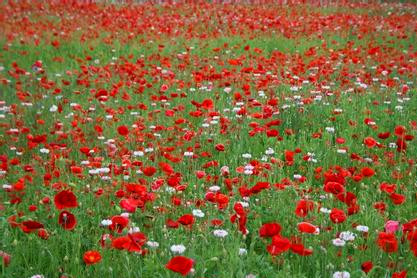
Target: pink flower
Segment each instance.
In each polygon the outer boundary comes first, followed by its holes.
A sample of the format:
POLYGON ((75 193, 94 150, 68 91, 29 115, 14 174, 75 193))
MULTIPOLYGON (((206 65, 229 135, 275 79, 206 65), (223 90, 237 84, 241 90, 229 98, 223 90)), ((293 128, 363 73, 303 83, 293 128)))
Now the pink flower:
POLYGON ((399 228, 400 227, 400 223, 398 221, 390 220, 385 223, 385 232, 388 233, 395 233, 399 228))

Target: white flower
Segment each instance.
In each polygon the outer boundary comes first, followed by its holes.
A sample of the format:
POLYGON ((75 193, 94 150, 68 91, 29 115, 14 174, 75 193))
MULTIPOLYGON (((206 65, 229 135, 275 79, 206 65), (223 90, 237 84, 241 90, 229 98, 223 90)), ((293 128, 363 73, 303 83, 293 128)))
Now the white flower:
POLYGON ((333 245, 337 246, 338 247, 343 247, 346 243, 343 239, 337 238, 332 240, 333 245))
POLYGON ((112 220, 108 219, 105 219, 101 221, 101 225, 104 226, 108 226, 112 224, 112 220))
POLYGON ((336 272, 333 274, 333 278, 350 278, 350 273, 345 271, 341 271, 339 272, 340 271, 336 272))
POLYGON ((180 244, 178 245, 172 245, 170 249, 172 253, 173 252, 174 254, 178 253, 176 254, 182 254, 186 249, 186 247, 184 245, 180 244))
POLYGON ((389 148, 397 148, 397 144, 392 142, 390 143, 389 144, 389 148))
POLYGON ((345 241, 353 241, 355 238, 355 234, 349 231, 344 231, 340 233, 339 238, 345 241))
POLYGON ((47 154, 51 151, 49 149, 45 148, 41 148, 40 151, 42 153, 47 154))
POLYGON ((144 156, 144 152, 142 151, 134 151, 133 154, 133 156, 138 157, 136 156, 140 157, 144 156))
POLYGON ((109 173, 110 172, 110 168, 106 167, 102 167, 104 168, 99 168, 97 169, 99 173, 109 173))
POLYGON ((321 209, 320 207, 320 212, 328 214, 332 211, 326 208, 322 207, 321 209))
POLYGON ((125 213, 122 213, 119 215, 125 218, 129 218, 129 213, 127 212, 123 212, 125 213))
POLYGON ((193 215, 197 217, 201 218, 205 216, 204 212, 203 212, 199 209, 194 209, 192 212, 193 215))
POLYGON ((242 207, 246 208, 249 207, 249 203, 247 202, 246 202, 240 201, 242 202, 237 202, 239 203, 243 206, 242 207))
POLYGON ((333 127, 327 127, 325 128, 327 132, 332 133, 333 133, 335 132, 335 128, 333 127))
POLYGON ((294 179, 298 180, 302 178, 302 176, 298 174, 295 174, 293 175, 294 179))
POLYGON ((253 173, 253 171, 251 170, 244 170, 244 174, 248 175, 252 175, 253 173))
POLYGON ((342 154, 346 154, 347 153, 346 149, 339 149, 338 148, 337 153, 342 154))
POLYGON ((184 156, 189 157, 193 156, 195 154, 192 152, 190 152, 186 151, 188 152, 184 152, 184 156))
POLYGON ((241 157, 249 159, 253 156, 251 154, 247 153, 241 155, 243 156, 241 157))
POLYGON ((247 250, 244 248, 239 248, 239 255, 241 255, 242 256, 247 254, 247 250))
POLYGON ((40 274, 37 274, 30 277, 31 278, 44 278, 44 276, 40 274))
POLYGON ((363 232, 367 232, 369 231, 369 227, 367 226, 362 225, 358 225, 356 228, 357 231, 363 232))
POLYGON ((129 234, 137 233, 140 232, 140 228, 138 227, 131 227, 128 231, 129 234))
POLYGON ((220 186, 216 185, 212 185, 214 186, 209 187, 209 191, 216 192, 220 190, 221 189, 220 186))
POLYGON ((148 247, 153 248, 157 248, 159 247, 159 243, 155 241, 147 241, 147 243, 146 243, 148 247))
POLYGON ((59 108, 55 105, 52 105, 49 110, 51 112, 56 112, 58 109, 59 108))
POLYGON ((219 229, 217 229, 213 231, 213 234, 217 237, 223 238, 227 236, 228 234, 229 233, 225 230, 219 229))
POLYGON ((275 153, 273 149, 272 148, 268 148, 265 152, 265 154, 270 155, 274 154, 275 153))

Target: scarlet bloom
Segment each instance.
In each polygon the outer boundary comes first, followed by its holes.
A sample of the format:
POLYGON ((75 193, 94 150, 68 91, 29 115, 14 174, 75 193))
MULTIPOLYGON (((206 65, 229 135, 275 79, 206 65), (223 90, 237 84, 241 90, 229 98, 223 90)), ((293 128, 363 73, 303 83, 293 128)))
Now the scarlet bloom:
POLYGON ((46 229, 40 228, 42 229, 39 229, 37 234, 39 238, 46 240, 49 238, 49 234, 46 229))
POLYGON ((361 174, 365 177, 370 177, 374 175, 375 173, 375 172, 372 168, 366 167, 365 167, 361 169, 361 174))
POLYGON ((64 190, 55 195, 54 200, 55 205, 57 209, 62 210, 60 209, 70 208, 74 208, 78 206, 77 199, 75 195, 72 191, 68 190, 64 190))
POLYGON ((267 246, 267 251, 273 256, 279 255, 280 254, 289 250, 291 246, 291 243, 289 239, 280 236, 280 235, 276 235, 272 238, 272 242, 271 244, 267 246))
POLYGON ((216 150, 220 152, 223 152, 225 150, 225 146, 222 144, 217 144, 215 147, 216 150))
POLYGON ((392 202, 396 205, 400 205, 404 203, 405 201, 405 196, 401 194, 393 193, 391 195, 390 193, 390 198, 392 202))
POLYGON ((192 268, 194 263, 193 260, 183 256, 175 256, 164 266, 168 269, 174 272, 179 273, 183 276, 185 276, 190 272, 192 268))
POLYGON ((369 148, 371 148, 375 146, 376 146, 377 142, 374 138, 370 137, 366 137, 364 140, 364 144, 369 148))
POLYGON ((259 230, 259 236, 263 238, 268 237, 272 237, 279 234, 282 228, 281 228, 280 224, 276 223, 265 223, 267 224, 263 224, 259 230))
POLYGON ((270 187, 270 183, 268 182, 257 182, 256 185, 251 188, 250 187, 250 191, 252 194, 256 194, 266 189, 269 189, 270 187))
POLYGON ((333 208, 330 213, 330 218, 332 222, 337 224, 339 223, 343 223, 346 219, 347 218, 346 215, 343 210, 337 209, 338 208, 333 208))
POLYGON ((0 257, 2 258, 4 266, 6 267, 10 264, 11 256, 9 254, 5 252, 0 250, 0 257))
POLYGON ((403 270, 405 271, 397 272, 393 273, 392 278, 406 278, 407 276, 407 271, 403 270))
POLYGON ((91 251, 86 251, 83 256, 83 259, 86 264, 89 265, 95 264, 101 261, 101 257, 102 258, 99 252, 98 251, 90 250, 91 251))
POLYGON ((298 230, 302 233, 307 233, 312 234, 317 233, 318 229, 319 228, 310 223, 306 222, 300 222, 302 223, 298 223, 297 226, 298 230))
POLYGON ((323 190, 326 192, 331 193, 336 195, 340 193, 344 192, 345 188, 344 187, 341 183, 337 182, 330 181, 325 184, 323 190))
POLYGON ((189 214, 184 214, 186 215, 181 216, 178 220, 179 223, 185 226, 191 225, 190 226, 194 223, 195 219, 194 219, 193 215, 189 214))
POLYGON ((377 245, 385 252, 389 253, 393 253, 397 251, 398 249, 398 242, 394 234, 382 232, 380 232, 377 239, 377 245))
POLYGON ((65 229, 67 230, 71 230, 74 229, 77 223, 75 216, 71 213, 69 211, 63 210, 59 215, 58 219, 58 223, 65 229))
POLYGON ((125 227, 129 224, 129 219, 125 217, 121 216, 113 216, 111 219, 112 223, 109 227, 110 230, 115 231, 118 233, 121 233, 125 227))
POLYGON ((124 125, 120 126, 117 129, 118 133, 123 136, 124 136, 128 135, 129 131, 128 128, 124 125))
POLYGON ((296 215, 299 217, 306 217, 309 211, 313 210, 314 208, 314 204, 312 201, 306 200, 302 200, 298 201, 295 211, 296 215))
POLYGON ((150 167, 146 167, 142 169, 142 171, 144 174, 144 175, 149 177, 154 175, 156 171, 156 168, 152 166, 148 166, 150 167))
POLYGON ((27 221, 23 221, 20 226, 23 232, 28 233, 35 231, 44 227, 44 225, 43 224, 36 221, 29 220, 27 221))
POLYGON ((367 273, 373 268, 373 264, 372 261, 367 261, 363 263, 362 263, 361 267, 362 271, 365 271, 363 272, 367 273))
POLYGON ((313 250, 311 249, 305 248, 303 244, 301 243, 293 243, 290 248, 292 252, 301 256, 308 256, 313 254, 313 250))

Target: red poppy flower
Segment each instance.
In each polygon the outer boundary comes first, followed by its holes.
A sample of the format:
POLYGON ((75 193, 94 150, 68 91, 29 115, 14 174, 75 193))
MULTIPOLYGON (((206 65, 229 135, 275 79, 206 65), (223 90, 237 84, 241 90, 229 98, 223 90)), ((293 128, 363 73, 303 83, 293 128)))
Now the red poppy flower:
POLYGON ((99 252, 98 251, 90 250, 91 251, 86 251, 83 256, 83 259, 86 264, 89 265, 95 264, 101 261, 101 257, 102 258, 99 252))
POLYGON ((406 278, 407 276, 407 271, 403 270, 405 271, 398 272, 394 272, 392 276, 392 278, 406 278))
POLYGON ((333 208, 330 213, 330 218, 332 222, 337 224, 339 223, 343 223, 346 219, 347 218, 346 215, 343 210, 337 209, 338 208, 333 208))
POLYGON ((193 260, 183 256, 175 256, 164 266, 168 269, 174 272, 179 273, 183 276, 185 276, 190 272, 192 268, 194 263, 193 260))
POLYGON ((289 239, 280 236, 280 235, 276 235, 272 238, 272 242, 271 244, 267 246, 267 251, 273 256, 279 255, 280 254, 289 250, 291 246, 291 243, 289 239))
POLYGON ((0 250, 0 257, 2 258, 4 266, 6 267, 10 264, 11 258, 11 256, 7 253, 3 251, 0 250))
POLYGON ((305 248, 303 244, 299 243, 293 243, 290 248, 292 252, 301 256, 308 256, 313 254, 313 250, 306 248, 305 248))
POLYGON ((223 152, 225 150, 225 146, 222 144, 217 144, 215 147, 216 150, 220 152, 223 152))
POLYGON ((298 223, 297 226, 298 230, 302 233, 306 233, 313 234, 317 232, 318 231, 318 227, 310 223, 306 222, 300 222, 302 223, 298 223))
POLYGON ((282 229, 280 224, 276 223, 266 223, 261 226, 259 230, 259 236, 263 238, 268 237, 272 237, 279 234, 281 230, 282 229))
POLYGON ((36 221, 29 220, 27 221, 23 221, 20 226, 23 232, 28 233, 35 231, 44 227, 44 225, 43 224, 36 221))
POLYGON ((120 125, 117 129, 117 130, 120 135, 124 136, 128 135, 129 131, 127 127, 128 126, 123 125, 121 127, 120 125))
POLYGON ((55 205, 57 209, 61 210, 62 209, 70 208, 74 208, 78 206, 77 199, 75 195, 72 191, 68 190, 64 190, 55 195, 54 200, 55 205))
POLYGON ((390 193, 390 198, 392 202, 396 205, 400 205, 404 203, 405 201, 405 196, 401 194, 393 193, 391 195, 390 193))
POLYGON ((295 211, 296 215, 299 217, 306 217, 309 211, 312 211, 314 208, 314 204, 312 201, 306 200, 302 200, 298 201, 295 211))
POLYGON ((109 227, 110 230, 115 231, 118 233, 122 233, 123 229, 129 224, 129 219, 125 217, 121 216, 113 216, 111 219, 112 223, 109 227))
POLYGON ((58 219, 58 223, 65 229, 67 230, 71 230, 74 229, 77 223, 75 216, 71 213, 69 211, 63 210, 59 215, 58 219))
POLYGON ((341 183, 330 181, 325 184, 323 190, 326 192, 331 193, 336 195, 340 193, 344 192, 345 188, 344 187, 341 183))
POLYGON ((366 167, 365 167, 361 169, 361 174, 365 177, 370 177, 374 175, 375 173, 375 172, 372 168, 366 167))
POLYGON ((396 252, 398 249, 398 243, 396 238, 394 234, 390 233, 380 232, 377 239, 377 244, 384 252, 391 253, 396 252))
POLYGON ((194 219, 193 215, 189 214, 184 214, 186 215, 181 216, 177 221, 181 224, 185 226, 191 225, 190 226, 194 223, 195 219, 194 219))
POLYGON ((361 267, 362 271, 364 271, 366 273, 371 272, 369 271, 373 268, 373 264, 372 261, 365 261, 367 262, 362 263, 361 267))
POLYGON ((377 141, 373 138, 371 137, 367 137, 364 139, 364 143, 368 148, 372 148, 377 145, 377 141))
POLYGON ((142 170, 142 171, 144 174, 144 175, 149 177, 154 175, 156 171, 156 168, 152 166, 148 166, 150 167, 144 167, 142 170))
POLYGON ((42 229, 39 229, 37 234, 39 238, 46 240, 49 238, 49 234, 46 229, 40 228, 42 229))

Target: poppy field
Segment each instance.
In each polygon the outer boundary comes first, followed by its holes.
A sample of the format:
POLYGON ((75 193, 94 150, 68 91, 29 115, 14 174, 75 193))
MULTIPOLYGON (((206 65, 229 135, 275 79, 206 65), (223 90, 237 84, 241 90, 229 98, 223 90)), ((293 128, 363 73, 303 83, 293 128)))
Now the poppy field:
POLYGON ((279 3, 275 1, 223 3, 195 1, 183 3, 52 1, 0 1, 0 276, 24 278, 132 277, 261 278, 279 277, 382 278, 417 278, 417 7, 415 3, 373 2, 365 3, 340 1, 336 3, 304 2, 279 3))

